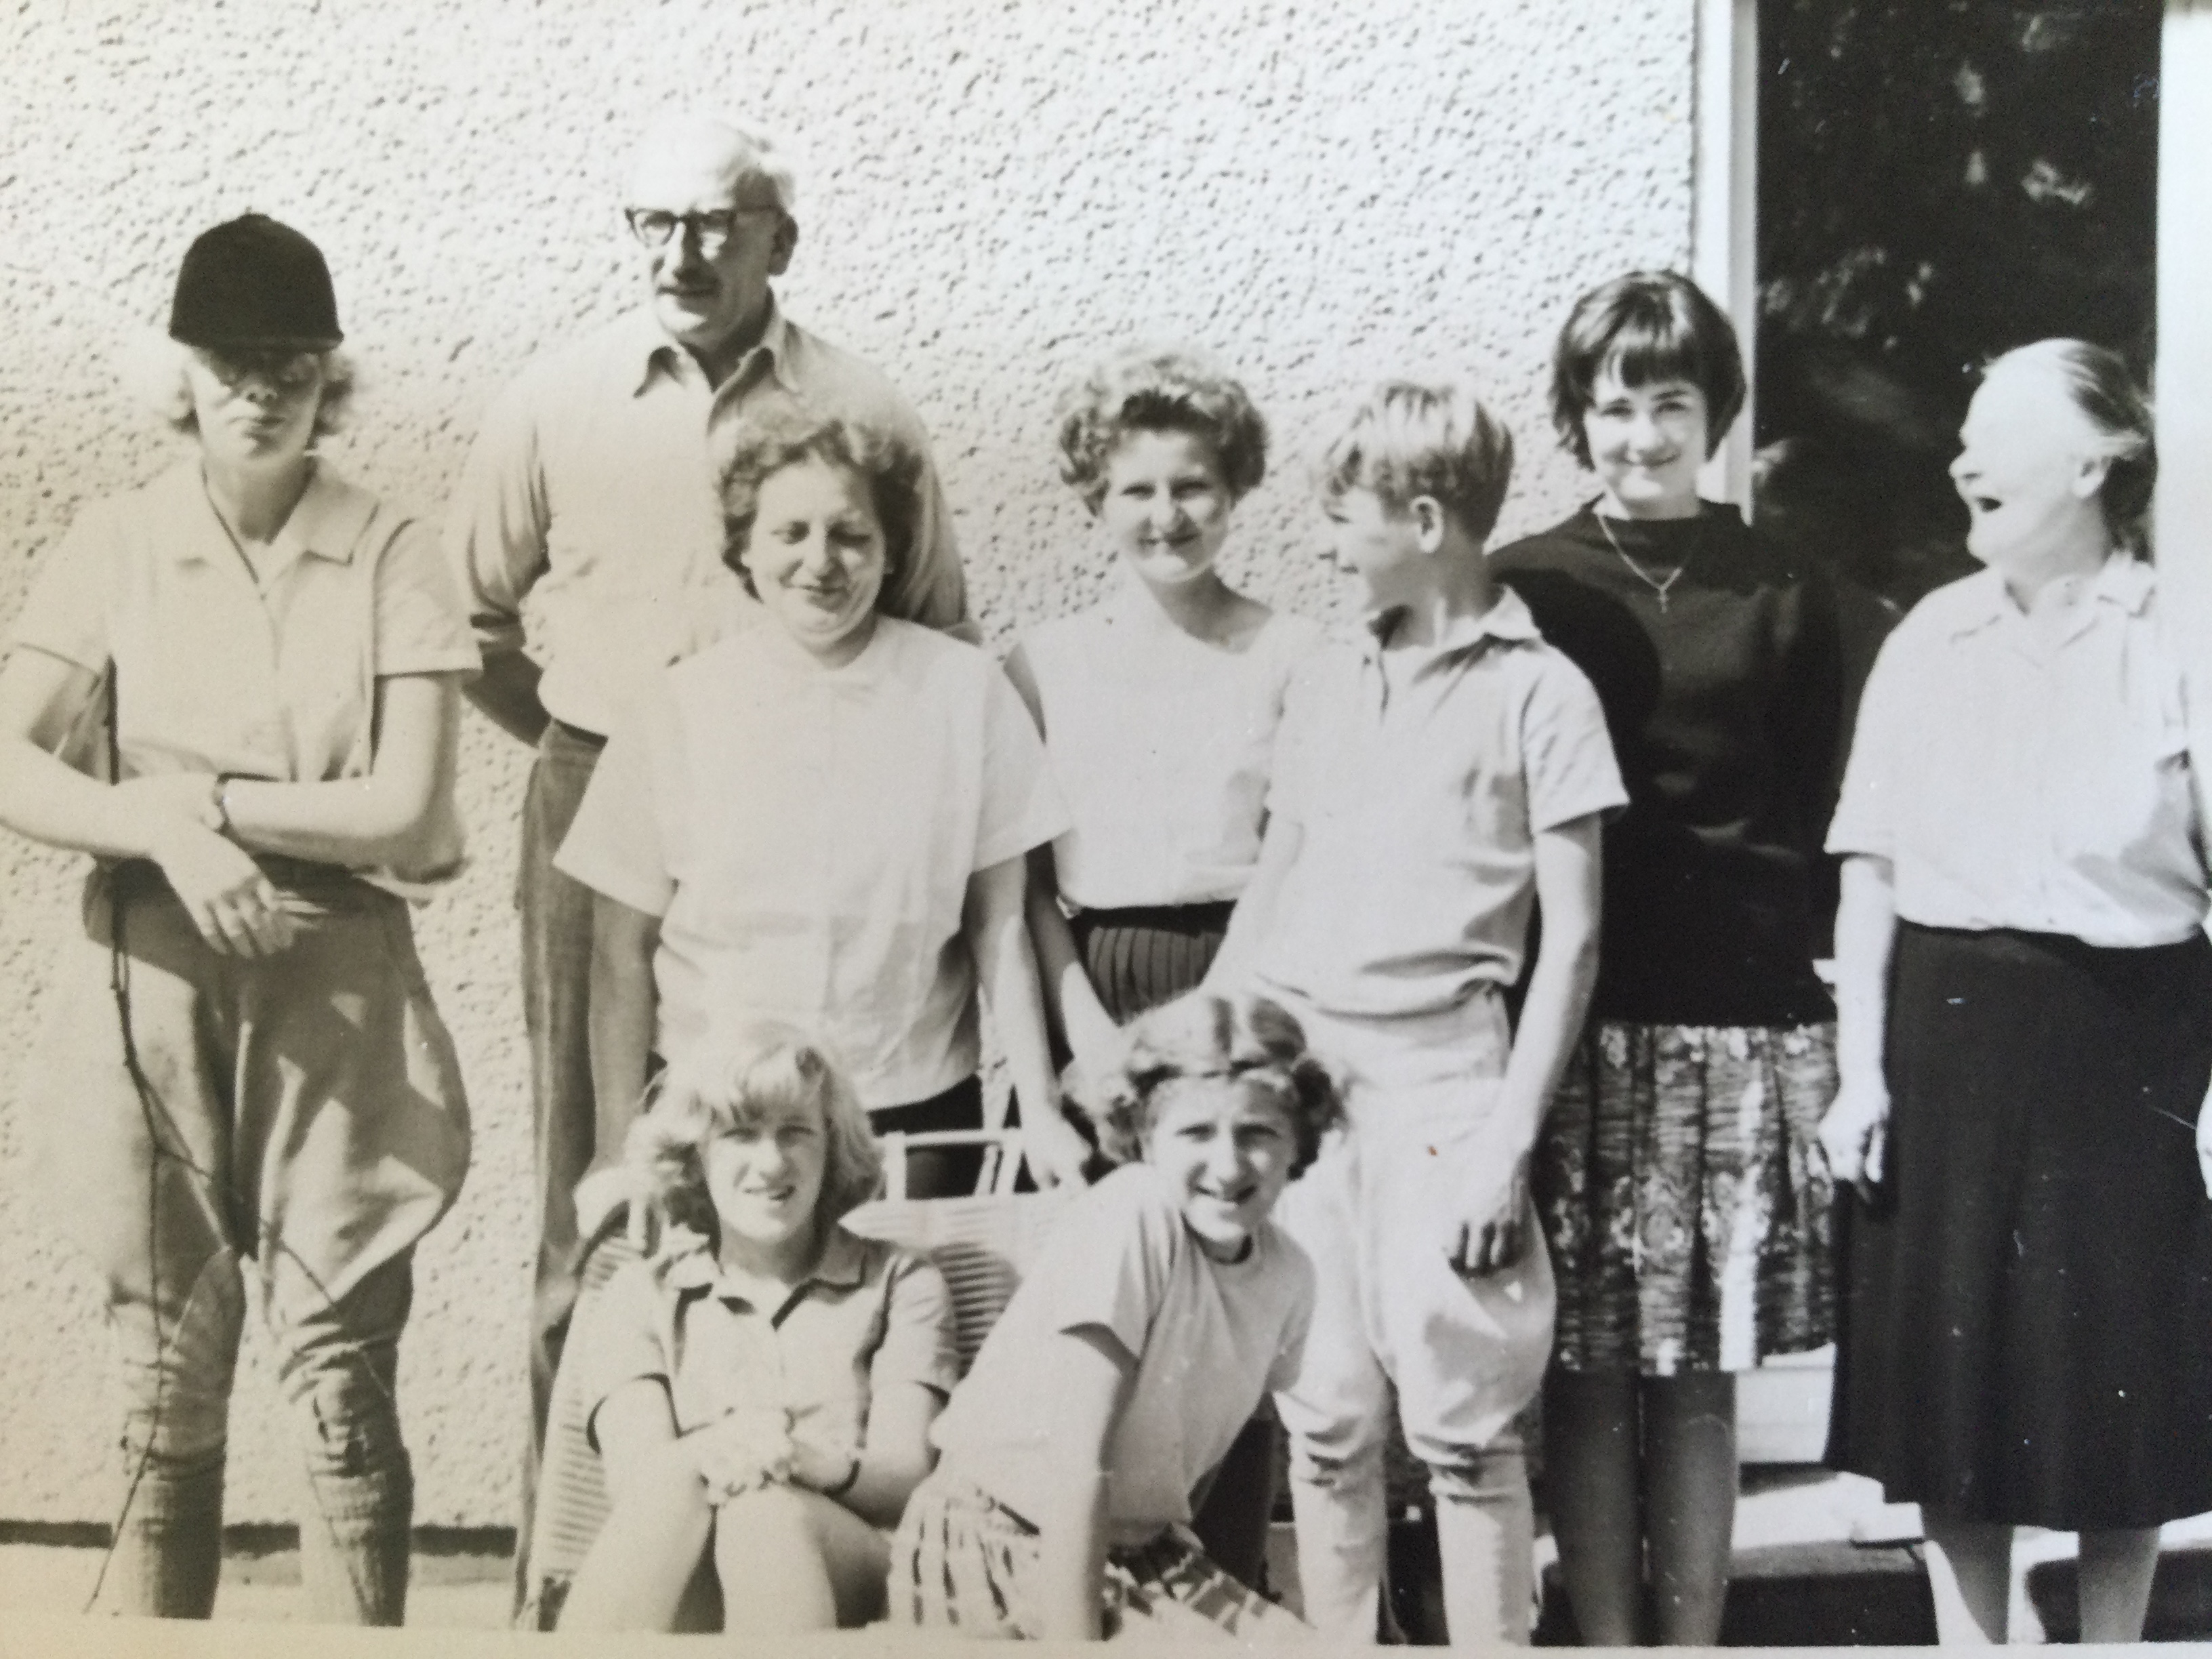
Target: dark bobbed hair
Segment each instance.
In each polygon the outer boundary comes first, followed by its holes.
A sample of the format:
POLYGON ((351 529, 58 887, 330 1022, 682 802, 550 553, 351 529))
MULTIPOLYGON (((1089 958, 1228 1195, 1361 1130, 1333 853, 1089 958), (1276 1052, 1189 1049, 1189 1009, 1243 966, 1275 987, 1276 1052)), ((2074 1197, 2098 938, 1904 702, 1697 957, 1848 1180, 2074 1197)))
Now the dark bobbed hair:
POLYGON ((801 408, 777 406, 734 422, 716 443, 716 477, 724 523, 723 560, 756 598, 758 592, 742 557, 757 520, 761 488, 769 477, 789 466, 814 461, 846 470, 866 480, 886 545, 886 567, 876 607, 884 611, 909 563, 922 510, 923 465, 920 452, 900 434, 878 425, 847 417, 820 416, 801 408))
POLYGON ((1206 442, 1232 498, 1240 499, 1258 485, 1265 476, 1268 436, 1265 422, 1240 382, 1213 361, 1193 349, 1152 345, 1129 346, 1102 361, 1061 393, 1055 410, 1060 477, 1095 513, 1105 495, 1107 468, 1115 447, 1132 433, 1171 431, 1188 433, 1206 442))
POLYGON ((2078 338, 2056 337, 2038 341, 2001 354, 1984 368, 1984 382, 2002 368, 2035 368, 2051 374, 2100 437, 2097 451, 2106 459, 2109 467, 2097 498, 2106 529, 2114 544, 2141 561, 2151 558, 2148 519, 2158 472, 2153 408, 2119 353, 2078 338))
POLYGON ((668 1221, 714 1239, 719 1229, 706 1188, 702 1151, 712 1139, 811 1097, 820 1103, 826 1139, 824 1171, 816 1213, 825 1229, 875 1194, 882 1170, 881 1153, 864 1107, 825 1048, 795 1028, 775 1021, 749 1022, 667 1067, 650 1090, 646 1109, 629 1127, 623 1158, 647 1200, 668 1221))
POLYGON ((1562 444, 1586 468, 1593 465, 1583 422, 1593 404, 1595 381, 1608 368, 1630 387, 1680 378, 1699 387, 1708 410, 1707 455, 1714 452, 1742 409, 1747 387, 1735 328, 1717 305, 1690 279, 1674 271, 1638 270, 1585 291, 1569 314, 1555 345, 1551 389, 1552 417, 1562 444))
POLYGON ((1338 1088, 1328 1070, 1307 1050, 1302 1029, 1293 1017, 1273 1000, 1253 995, 1222 996, 1200 991, 1188 994, 1140 1016, 1127 1028, 1124 1057, 1110 1075, 1096 1079, 1090 1097, 1077 1102, 1097 1131, 1101 1152, 1119 1164, 1137 1161, 1157 1114, 1157 1102, 1164 1086, 1181 1079, 1228 1078, 1271 1089, 1285 1105, 1296 1127, 1297 1147, 1291 1174, 1300 1173, 1314 1160, 1322 1135, 1343 1114, 1338 1088))
POLYGON ((1318 487, 1325 498, 1335 499, 1353 489, 1369 490, 1394 510, 1402 512, 1420 495, 1436 499, 1477 542, 1486 538, 1494 526, 1510 481, 1515 447, 1510 429, 1466 387, 1453 382, 1422 383, 1399 380, 1382 383, 1352 411, 1325 453, 1319 472, 1318 487))

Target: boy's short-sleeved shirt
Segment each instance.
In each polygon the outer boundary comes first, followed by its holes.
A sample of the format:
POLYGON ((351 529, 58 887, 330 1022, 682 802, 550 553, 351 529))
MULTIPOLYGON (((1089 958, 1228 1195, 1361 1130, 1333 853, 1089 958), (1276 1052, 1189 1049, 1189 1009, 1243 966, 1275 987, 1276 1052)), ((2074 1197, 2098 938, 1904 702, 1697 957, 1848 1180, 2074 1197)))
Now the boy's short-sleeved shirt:
POLYGON ((818 1445, 860 1447, 872 1399, 896 1384, 913 1382, 949 1394, 958 1375, 952 1307, 945 1280, 936 1266, 906 1251, 838 1228, 811 1275, 773 1305, 749 1282, 722 1272, 708 1243, 625 1265, 583 1306, 565 1352, 581 1367, 586 1421, 617 1389, 635 1379, 658 1378, 667 1385, 678 1432, 689 1432, 742 1409, 786 1410, 818 1445))
POLYGON ((259 585, 210 502, 198 463, 187 460, 135 490, 89 505, 45 563, 9 636, 9 649, 33 648, 97 674, 116 666, 116 742, 123 777, 206 771, 292 783, 364 775, 371 768, 374 683, 379 678, 477 671, 479 656, 434 533, 319 465, 270 550, 268 574, 259 585))
POLYGON ((1220 1461, 1264 1395, 1296 1380, 1314 1300, 1314 1270, 1301 1249, 1270 1221, 1262 1224, 1243 1260, 1224 1264, 1207 1255, 1183 1219, 1173 1190, 1149 1164, 1122 1167, 1081 1195, 1062 1216, 932 1432, 951 1465, 1025 1519, 1043 1513, 1060 1466, 1053 1449, 1062 1427, 1051 1392, 1051 1350, 1062 1334, 1092 1326, 1108 1330, 1138 1364, 1105 1455, 1108 1519, 1118 1540, 1133 1542, 1190 1518, 1193 1490, 1220 1461))
POLYGON ((1269 805, 1273 817, 1301 833, 1300 849, 1279 891, 1273 922, 1255 965, 1259 976, 1331 1012, 1376 1018, 1429 1013, 1459 1005, 1479 983, 1508 987, 1520 975, 1534 896, 1534 836, 1622 805, 1627 801, 1595 694, 1578 669, 1541 638, 1522 599, 1509 592, 1433 648, 1385 647, 1396 613, 1374 617, 1358 646, 1335 641, 1309 659, 1288 691, 1269 805))
POLYGON ((979 649, 914 624, 879 617, 871 642, 849 665, 825 670, 772 620, 763 620, 665 671, 610 738, 556 865, 572 878, 662 922, 656 962, 659 1052, 674 1057, 726 1018, 780 1018, 835 1046, 864 1104, 873 1109, 925 1101, 971 1076, 980 1062, 974 964, 960 933, 969 877, 1051 839, 1067 825, 1032 722, 998 665, 979 649))

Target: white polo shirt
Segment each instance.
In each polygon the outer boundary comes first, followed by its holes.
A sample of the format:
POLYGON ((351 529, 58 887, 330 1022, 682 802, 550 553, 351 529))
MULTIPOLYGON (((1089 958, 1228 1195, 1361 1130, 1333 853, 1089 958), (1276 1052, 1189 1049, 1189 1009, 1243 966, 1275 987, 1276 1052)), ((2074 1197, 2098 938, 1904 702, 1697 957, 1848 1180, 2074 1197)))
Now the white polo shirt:
POLYGON ((879 617, 871 642, 851 664, 827 669, 765 616, 739 633, 661 672, 615 728, 556 863, 566 874, 662 922, 656 965, 659 1053, 672 1059, 727 1018, 783 1018, 832 1046, 871 1109, 920 1103, 966 1079, 980 1064, 975 969, 960 927, 969 878, 1059 835, 1067 823, 1030 719, 997 664, 978 649, 912 623, 879 617))
POLYGON ((1573 662, 1542 640, 1522 599, 1504 589, 1481 617, 1463 618, 1433 647, 1389 645, 1398 612, 1372 616, 1359 646, 1333 642, 1305 660, 1291 680, 1279 738, 1269 810, 1304 834, 1254 966, 1264 988, 1279 988, 1330 1014, 1393 1018, 1458 1009, 1480 984, 1504 989, 1519 977, 1534 896, 1534 836, 1589 815, 1614 812, 1626 800, 1597 696, 1573 662))
POLYGON ((198 459, 183 461, 135 490, 88 505, 43 565, 9 639, 9 649, 33 647, 99 675, 116 665, 118 749, 124 778, 185 772, 225 773, 283 782, 317 782, 363 775, 371 770, 374 683, 379 678, 476 672, 479 658, 434 532, 319 465, 270 547, 258 582, 210 505, 198 459))

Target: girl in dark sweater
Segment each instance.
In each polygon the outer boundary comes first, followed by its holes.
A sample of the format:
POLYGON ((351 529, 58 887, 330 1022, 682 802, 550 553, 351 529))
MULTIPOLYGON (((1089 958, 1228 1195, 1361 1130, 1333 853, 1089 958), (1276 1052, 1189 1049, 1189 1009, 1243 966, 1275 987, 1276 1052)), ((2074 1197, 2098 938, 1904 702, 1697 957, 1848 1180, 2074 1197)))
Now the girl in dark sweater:
POLYGON ((1559 526, 1499 551, 1496 567, 1598 690, 1632 805, 1605 839, 1603 948, 1590 1022, 1539 1143, 1539 1196, 1560 1287, 1557 1347, 1546 1398, 1547 1486, 1569 1591, 1584 1640, 1609 1645, 1638 1641, 1647 1560, 1658 1642, 1702 1644, 1717 1640, 1727 1579, 1736 1474, 1734 1375, 1765 1354, 1814 1348, 1830 1340, 1829 1191, 1813 1144, 1834 1083, 1833 1003, 1812 967, 1816 866, 1835 770, 1840 678, 1833 601, 1823 581, 1751 533, 1735 508, 1700 500, 1697 477, 1743 404, 1745 380, 1730 325, 1695 285, 1674 273, 1632 273, 1584 294, 1565 324, 1555 354, 1552 407, 1564 444, 1597 476, 1598 498, 1559 526))

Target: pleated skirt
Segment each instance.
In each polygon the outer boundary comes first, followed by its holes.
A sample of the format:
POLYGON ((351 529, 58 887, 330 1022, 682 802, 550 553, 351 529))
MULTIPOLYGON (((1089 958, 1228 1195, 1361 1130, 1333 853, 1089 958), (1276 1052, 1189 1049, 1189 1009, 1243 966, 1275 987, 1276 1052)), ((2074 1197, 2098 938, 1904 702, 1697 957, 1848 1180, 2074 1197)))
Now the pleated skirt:
POLYGON ((1070 924, 1087 973, 1108 1013, 1119 1024, 1195 987, 1202 979, 1224 939, 1233 904, 1222 902, 1081 911, 1070 924))
POLYGON ((1814 1349, 1830 1340, 1833 1325, 1834 1272, 1830 1185, 1814 1148, 1819 1123, 1835 1092, 1834 1028, 1677 1026, 1594 1021, 1578 1045, 1544 1124, 1532 1173, 1559 1286, 1554 1363, 1565 1370, 1660 1375, 1747 1370, 1766 1355, 1814 1349))
POLYGON ((1845 1276, 1828 1462, 1881 1480, 1890 1500, 1918 1502, 1941 1518, 2075 1529, 2145 1527, 2212 1509, 2212 1214, 2196 1156, 2194 1125, 2212 1072, 2212 946, 2200 935, 2176 946, 2104 950, 2064 936, 1931 929, 1904 923, 1896 939, 1886 1054, 1892 1106, 1883 1185, 1871 1205, 1850 1195, 1841 1207, 1845 1276))

